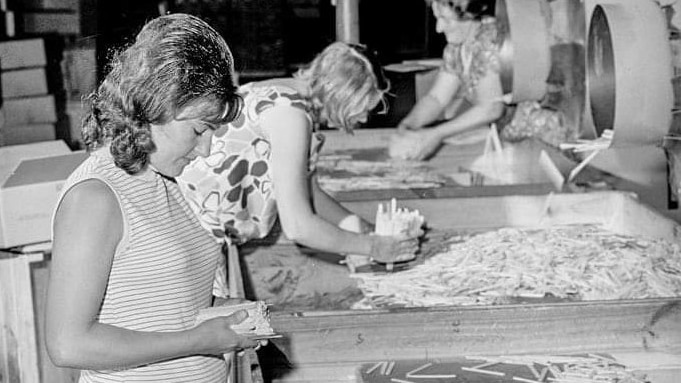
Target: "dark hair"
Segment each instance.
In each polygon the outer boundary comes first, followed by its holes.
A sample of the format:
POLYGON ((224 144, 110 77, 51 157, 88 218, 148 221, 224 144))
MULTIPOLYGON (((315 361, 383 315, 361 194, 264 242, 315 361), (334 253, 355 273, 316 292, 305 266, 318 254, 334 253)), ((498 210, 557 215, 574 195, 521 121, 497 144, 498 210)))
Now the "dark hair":
POLYGON ((451 9, 460 19, 476 20, 480 20, 486 17, 491 17, 495 16, 495 0, 426 0, 428 4, 436 2, 451 9))
POLYGON ((149 156, 156 148, 151 138, 150 124, 162 124, 172 121, 188 106, 198 107, 199 113, 191 118, 201 118, 210 122, 219 123, 231 121, 238 115, 243 103, 241 97, 236 94, 232 55, 224 39, 213 28, 197 17, 185 14, 170 14, 150 20, 138 34, 133 44, 115 55, 110 66, 111 70, 95 92, 87 98, 91 109, 84 119, 82 127, 83 140, 90 151, 109 142, 115 164, 130 174, 135 174, 146 166, 149 156))

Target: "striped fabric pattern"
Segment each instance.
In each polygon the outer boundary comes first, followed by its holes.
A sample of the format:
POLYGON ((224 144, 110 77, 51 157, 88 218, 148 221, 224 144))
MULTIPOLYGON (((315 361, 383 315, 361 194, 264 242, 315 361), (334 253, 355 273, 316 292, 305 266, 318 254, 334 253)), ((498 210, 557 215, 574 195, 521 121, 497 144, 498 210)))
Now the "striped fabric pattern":
MULTIPOLYGON (((114 257, 107 289, 98 318, 100 322, 138 331, 180 331, 192 327, 198 310, 210 306, 213 280, 218 258, 221 253, 219 245, 200 224, 184 199, 176 183, 150 170, 132 177, 115 166, 107 147, 92 154, 65 182, 64 191, 84 180, 96 178, 108 184, 118 197, 124 216, 124 237, 114 257)), ((226 382, 226 362, 220 357, 192 356, 119 371, 82 371, 79 382, 226 382)))

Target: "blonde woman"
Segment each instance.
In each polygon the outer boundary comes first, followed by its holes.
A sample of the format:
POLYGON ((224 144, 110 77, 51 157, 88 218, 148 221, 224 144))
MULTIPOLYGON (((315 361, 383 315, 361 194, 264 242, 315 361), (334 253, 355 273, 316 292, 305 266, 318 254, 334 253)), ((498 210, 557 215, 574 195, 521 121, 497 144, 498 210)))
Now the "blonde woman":
POLYGON ((213 137, 211 155, 192 162, 178 180, 188 200, 202 223, 218 240, 237 244, 267 235, 278 216, 284 234, 291 240, 311 248, 329 252, 367 255, 379 262, 393 262, 411 258, 418 247, 417 233, 401 237, 368 235, 372 225, 362 220, 363 234, 339 229, 339 223, 360 220, 323 191, 315 181, 315 160, 323 142, 319 128, 321 124, 350 132, 358 124, 366 121, 369 113, 381 103, 388 86, 375 55, 362 46, 337 42, 328 46, 306 67, 292 77, 272 79, 243 85, 238 89, 245 102, 244 111, 231 123, 221 127, 213 137))

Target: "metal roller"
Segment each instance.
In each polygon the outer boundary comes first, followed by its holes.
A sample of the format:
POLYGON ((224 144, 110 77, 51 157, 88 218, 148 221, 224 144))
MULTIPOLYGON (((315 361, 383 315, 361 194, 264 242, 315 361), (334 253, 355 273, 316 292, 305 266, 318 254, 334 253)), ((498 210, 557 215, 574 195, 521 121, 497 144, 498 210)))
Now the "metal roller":
POLYGON ((538 100, 542 98, 546 91, 546 82, 551 66, 549 29, 546 15, 548 11, 544 0, 497 0, 495 6, 496 18, 500 33, 503 39, 500 50, 500 60, 501 66, 500 75, 504 94, 512 94, 512 102, 516 103, 521 101, 538 100))
POLYGON ((598 135, 608 128, 614 131, 611 147, 640 146, 660 143, 670 127, 672 117, 673 97, 672 83, 673 69, 666 22, 663 12, 655 2, 646 0, 596 5, 591 14, 587 43, 587 84, 591 114, 598 135))

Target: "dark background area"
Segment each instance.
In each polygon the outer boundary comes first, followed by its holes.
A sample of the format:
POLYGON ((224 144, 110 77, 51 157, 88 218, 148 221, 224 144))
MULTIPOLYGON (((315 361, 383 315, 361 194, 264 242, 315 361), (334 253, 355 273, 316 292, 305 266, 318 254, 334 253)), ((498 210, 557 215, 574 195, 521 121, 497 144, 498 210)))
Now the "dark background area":
MULTIPOLYGON (((243 76, 266 77, 291 71, 310 60, 329 43, 335 40, 335 9, 330 0, 175 0, 165 3, 168 11, 195 14, 207 20, 223 34, 234 53, 238 70, 243 76)), ((369 45, 378 51, 384 64, 409 59, 440 56, 445 40, 434 31, 434 21, 430 11, 424 0, 364 0, 359 2, 360 42, 369 45)), ((99 0, 97 7, 97 47, 99 68, 103 65, 108 49, 122 45, 138 31, 144 21, 159 14, 158 0, 127 0, 107 1, 99 0)))
MULTIPOLYGON (((31 125, 32 134, 22 127, 4 127, 22 133, 11 139, 0 136, 0 146, 56 139, 62 139, 75 149, 81 147, 80 126, 83 111, 82 100, 94 90, 108 70, 107 66, 112 53, 130 43, 145 22, 163 13, 190 13, 205 19, 221 33, 232 50, 240 83, 290 75, 309 61, 327 45, 336 40, 336 9, 331 0, 8 0, 6 6, 0 5, 0 41, 17 41, 28 44, 37 39, 43 40, 47 61, 44 68, 47 94, 55 104, 56 114, 40 122, 41 126, 31 125)), ((376 50, 383 65, 407 60, 440 57, 446 40, 435 31, 435 21, 425 0, 359 0, 359 41, 376 50)), ((386 72, 391 83, 387 114, 372 114, 366 127, 380 127, 395 126, 415 102, 415 73, 386 72)), ((22 101, 30 109, 41 108, 37 103, 44 94, 34 94, 22 101)), ((27 116, 30 125, 38 122, 31 116, 27 116)))
MULTIPOLYGON (((241 83, 269 78, 289 75, 308 62, 329 43, 335 41, 335 9, 330 0, 176 0, 163 3, 168 11, 190 13, 204 18, 223 35, 233 52, 241 83)), ((359 2, 359 18, 360 42, 376 50, 383 65, 413 59, 440 57, 445 42, 444 38, 435 32, 435 22, 430 9, 424 0, 364 0, 359 2)), ((129 42, 145 21, 159 14, 159 2, 155 0, 133 0, 100 1, 97 10, 97 68, 99 80, 105 72, 110 51, 129 42)), ((391 93, 387 98, 388 114, 372 114, 367 126, 395 126, 415 102, 413 75, 387 72, 391 85, 391 93)))

